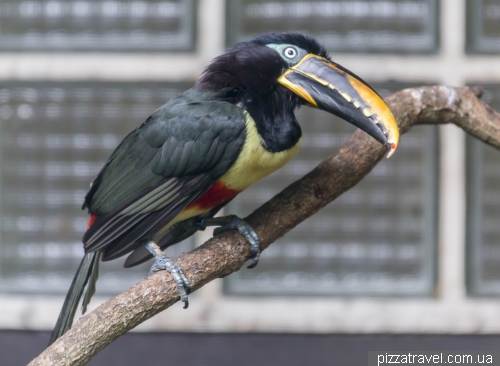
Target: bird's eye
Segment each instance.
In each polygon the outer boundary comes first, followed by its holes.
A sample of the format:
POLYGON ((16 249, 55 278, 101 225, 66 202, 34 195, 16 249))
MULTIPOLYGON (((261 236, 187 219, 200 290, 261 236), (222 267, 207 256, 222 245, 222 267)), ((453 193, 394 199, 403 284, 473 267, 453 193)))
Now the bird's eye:
POLYGON ((284 51, 284 54, 287 58, 292 59, 296 57, 297 55, 297 50, 295 48, 291 47, 287 47, 284 51))

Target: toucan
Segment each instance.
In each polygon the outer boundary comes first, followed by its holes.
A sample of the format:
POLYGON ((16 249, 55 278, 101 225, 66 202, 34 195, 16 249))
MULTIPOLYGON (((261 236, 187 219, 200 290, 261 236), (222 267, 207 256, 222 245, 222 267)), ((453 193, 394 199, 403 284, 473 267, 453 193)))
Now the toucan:
POLYGON ((208 65, 193 88, 170 100, 156 111, 119 144, 93 182, 84 200, 83 208, 89 211, 88 227, 83 239, 85 254, 74 278, 60 314, 49 344, 53 342, 70 328, 79 301, 87 287, 82 306, 84 312, 95 290, 99 260, 107 261, 129 254, 124 267, 131 267, 155 257, 152 271, 168 270, 176 281, 184 306, 188 305, 189 283, 182 270, 165 255, 162 250, 185 239, 208 226, 221 226, 214 230, 214 236, 225 230, 237 229, 251 245, 252 268, 256 265, 260 254, 258 236, 251 226, 236 216, 214 217, 220 209, 249 186, 283 166, 298 153, 302 140, 301 128, 294 114, 295 110, 303 104, 338 116, 359 128, 387 147, 389 157, 396 150, 399 140, 399 131, 391 111, 381 97, 362 79, 332 60, 323 46, 310 36, 293 32, 264 34, 230 48, 208 65))

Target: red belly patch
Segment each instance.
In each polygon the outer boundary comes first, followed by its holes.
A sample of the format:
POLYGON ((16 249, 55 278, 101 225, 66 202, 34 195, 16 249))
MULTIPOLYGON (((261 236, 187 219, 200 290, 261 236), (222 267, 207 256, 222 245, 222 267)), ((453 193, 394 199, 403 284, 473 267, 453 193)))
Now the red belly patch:
POLYGON ((217 181, 211 187, 205 194, 196 201, 187 207, 186 209, 194 208, 202 210, 210 210, 226 202, 236 196, 241 191, 234 190, 227 187, 224 183, 217 181))
POLYGON ((87 230, 90 229, 90 228, 93 224, 97 217, 97 215, 95 214, 91 214, 89 218, 87 226, 87 230))

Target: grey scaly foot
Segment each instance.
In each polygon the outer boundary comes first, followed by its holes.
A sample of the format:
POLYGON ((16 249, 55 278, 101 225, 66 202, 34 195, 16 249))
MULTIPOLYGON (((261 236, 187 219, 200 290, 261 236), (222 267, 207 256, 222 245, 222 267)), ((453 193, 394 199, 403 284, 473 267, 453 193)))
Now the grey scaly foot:
POLYGON ((173 261, 168 257, 165 254, 158 246, 155 242, 151 240, 144 241, 144 245, 150 252, 155 258, 155 262, 152 266, 149 275, 161 270, 165 270, 169 272, 172 276, 177 285, 181 297, 181 301, 184 302, 184 309, 187 309, 189 305, 188 295, 191 291, 190 285, 181 268, 173 263, 173 261))
POLYGON ((258 263, 260 255, 260 241, 258 236, 255 231, 250 225, 240 218, 234 215, 228 215, 230 216, 211 218, 201 218, 197 219, 196 224, 198 230, 203 230, 208 226, 221 226, 214 230, 214 237, 226 231, 235 229, 247 240, 251 247, 251 257, 254 261, 246 268, 254 268, 258 263))

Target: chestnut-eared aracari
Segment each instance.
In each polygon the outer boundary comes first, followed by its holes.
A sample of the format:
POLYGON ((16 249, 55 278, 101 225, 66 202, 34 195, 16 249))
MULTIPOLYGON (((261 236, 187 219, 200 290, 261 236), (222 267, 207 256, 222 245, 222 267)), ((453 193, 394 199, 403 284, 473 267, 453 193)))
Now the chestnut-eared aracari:
POLYGON ((259 239, 251 227, 236 216, 214 218, 215 214, 239 193, 285 164, 296 155, 301 145, 301 129, 293 112, 302 105, 317 108, 338 116, 365 131, 375 139, 388 147, 388 156, 392 155, 398 146, 399 132, 393 116, 382 98, 362 79, 330 59, 324 47, 312 38, 298 33, 263 34, 250 41, 238 44, 213 60, 193 88, 170 100, 123 140, 109 158, 92 184, 83 204, 90 214, 88 229, 83 238, 85 255, 77 271, 51 338, 51 343, 69 329, 79 301, 86 285, 88 289, 82 304, 84 311, 94 291, 99 260, 107 261, 130 253, 124 265, 129 268, 156 256, 152 271, 166 269, 174 276, 186 308, 189 284, 182 271, 159 250, 177 243, 208 226, 222 226, 214 231, 215 235, 224 230, 237 229, 251 245, 255 266, 259 255, 259 239))

